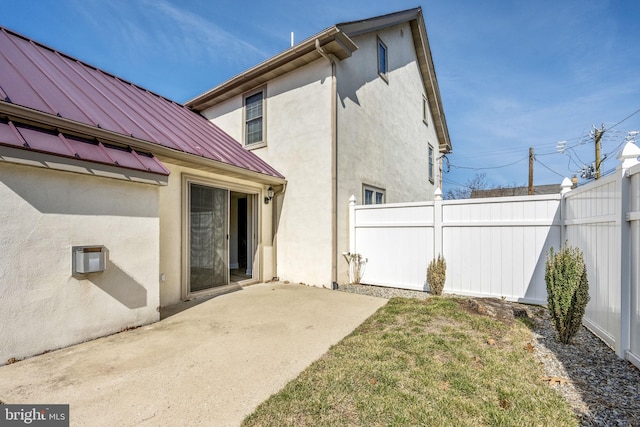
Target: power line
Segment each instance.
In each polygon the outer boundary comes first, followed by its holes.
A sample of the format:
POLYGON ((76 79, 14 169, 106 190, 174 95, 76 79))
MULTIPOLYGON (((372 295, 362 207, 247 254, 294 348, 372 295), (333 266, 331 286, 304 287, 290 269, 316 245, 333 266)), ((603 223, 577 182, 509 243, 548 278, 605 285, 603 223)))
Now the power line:
POLYGON ((625 121, 633 116, 638 113, 640 113, 640 109, 637 110, 626 117, 612 126, 608 129, 609 131, 625 121))
MULTIPOLYGON (((568 155, 569 159, 567 166, 568 170, 575 173, 570 167, 571 163, 575 164, 579 168, 586 164, 577 153, 576 148, 592 141, 591 135, 583 133, 583 136, 568 139, 568 141, 577 141, 573 144, 569 145, 564 148, 563 153, 568 155), (573 155, 577 158, 578 162, 574 161, 573 155)), ((490 156, 503 155, 520 152, 524 149, 521 147, 513 147, 500 150, 486 151, 477 154, 471 153, 460 156, 455 156, 457 160, 472 158, 476 159, 490 156)), ((610 132, 615 128, 627 120, 639 113, 640 109, 638 109, 607 129, 601 135, 601 143, 613 142, 610 140, 624 133, 619 131, 610 132)), ((478 167, 461 166, 452 164, 450 166, 454 168, 478 171, 487 170, 500 169, 514 165, 528 158, 524 157, 513 162, 498 166, 478 167)), ((538 157, 547 156, 558 153, 557 149, 553 151, 540 153, 535 155, 535 160, 550 171, 560 176, 564 176, 551 169, 539 160, 538 157)), ((623 141, 610 151, 605 154, 601 161, 608 160, 612 154, 616 152, 626 141, 623 141)), ((552 143, 545 143, 534 146, 534 148, 541 148, 556 145, 557 141, 552 143)), ((462 184, 454 183, 457 186, 462 184)))
POLYGON ((553 170, 542 162, 536 158, 538 156, 534 157, 534 160, 544 167, 548 170, 557 175, 563 178, 565 178, 565 176, 553 170))
POLYGON ((508 164, 498 166, 484 167, 473 167, 459 166, 451 164, 452 169, 453 168, 462 169, 477 170, 475 171, 481 170, 498 169, 514 165, 526 159, 528 159, 528 156, 508 164))

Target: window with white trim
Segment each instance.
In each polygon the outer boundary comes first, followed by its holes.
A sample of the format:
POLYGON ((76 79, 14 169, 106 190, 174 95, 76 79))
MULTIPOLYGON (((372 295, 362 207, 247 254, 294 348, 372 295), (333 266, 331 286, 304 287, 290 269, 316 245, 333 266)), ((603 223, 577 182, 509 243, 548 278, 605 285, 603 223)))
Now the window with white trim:
POLYGON ((245 130, 244 135, 244 140, 245 146, 249 146, 257 144, 261 144, 265 143, 264 132, 265 123, 264 118, 264 90, 260 91, 244 97, 244 126, 245 130))
POLYGON ((427 97, 423 95, 422 110, 422 119, 424 124, 428 126, 428 120, 429 116, 428 103, 427 97))
POLYGON ((380 38, 377 38, 377 44, 378 74, 386 81, 388 81, 388 57, 387 48, 380 38))
POLYGON ((385 203, 385 190, 375 187, 367 185, 363 185, 363 201, 365 205, 380 204, 385 203))
POLYGON ((428 175, 430 183, 434 184, 434 151, 433 146, 429 144, 428 147, 428 175))

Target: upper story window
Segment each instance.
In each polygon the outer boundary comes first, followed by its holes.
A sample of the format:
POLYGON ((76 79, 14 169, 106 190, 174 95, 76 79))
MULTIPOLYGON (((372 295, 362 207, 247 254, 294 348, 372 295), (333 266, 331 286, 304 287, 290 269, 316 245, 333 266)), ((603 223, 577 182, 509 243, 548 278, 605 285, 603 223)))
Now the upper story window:
POLYGON ((434 150, 433 148, 430 144, 428 147, 428 176, 429 180, 433 185, 434 181, 434 150))
POLYGON ((388 56, 387 49, 386 45, 378 37, 377 42, 378 48, 377 46, 378 70, 378 74, 386 81, 388 81, 388 56))
POLYGON ((264 89, 258 92, 245 97, 244 102, 245 111, 244 118, 245 124, 244 141, 246 146, 265 143, 264 132, 264 89))
POLYGON ((422 110, 422 119, 424 123, 428 126, 429 113, 428 102, 427 97, 423 95, 422 110))
POLYGON ((386 190, 366 185, 363 185, 363 200, 365 205, 377 204, 381 204, 385 203, 385 191, 386 190))

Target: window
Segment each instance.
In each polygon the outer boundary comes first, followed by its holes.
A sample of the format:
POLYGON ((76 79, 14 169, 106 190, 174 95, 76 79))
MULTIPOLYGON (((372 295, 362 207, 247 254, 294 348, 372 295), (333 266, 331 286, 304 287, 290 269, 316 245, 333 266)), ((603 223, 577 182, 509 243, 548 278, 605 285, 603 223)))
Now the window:
POLYGON ((428 147, 428 174, 429 180, 433 185, 434 181, 434 150, 433 148, 430 144, 428 147))
POLYGON ((264 90, 245 97, 244 103, 245 109, 245 145, 250 145, 264 143, 264 90))
POLYGON ((378 38, 378 74, 386 81, 388 81, 388 61, 387 48, 385 44, 378 38))
POLYGON ((429 112, 428 105, 428 101, 426 97, 426 96, 423 95, 422 110, 422 117, 424 124, 428 125, 429 112))
POLYGON ((367 185, 363 185, 363 199, 365 205, 378 204, 383 204, 385 197, 385 190, 367 185))

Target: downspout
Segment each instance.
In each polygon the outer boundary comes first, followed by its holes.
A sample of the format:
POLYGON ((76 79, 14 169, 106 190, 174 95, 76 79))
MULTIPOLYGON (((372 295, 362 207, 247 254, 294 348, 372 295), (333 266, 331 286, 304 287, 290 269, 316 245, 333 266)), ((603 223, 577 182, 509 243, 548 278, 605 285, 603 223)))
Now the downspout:
POLYGON ((277 229, 279 222, 278 196, 283 196, 286 191, 287 184, 286 182, 279 187, 275 189, 274 199, 271 204, 272 213, 271 226, 271 242, 273 249, 273 263, 272 267, 273 275, 271 281, 279 280, 277 257, 277 250, 278 240, 277 229))
POLYGON ((338 240, 337 217, 338 192, 337 183, 337 169, 338 157, 337 134, 337 94, 336 71, 336 59, 334 55, 328 53, 321 47, 318 39, 315 40, 315 47, 319 54, 331 64, 331 230, 331 286, 334 290, 338 288, 337 277, 338 252, 337 248, 338 240))

